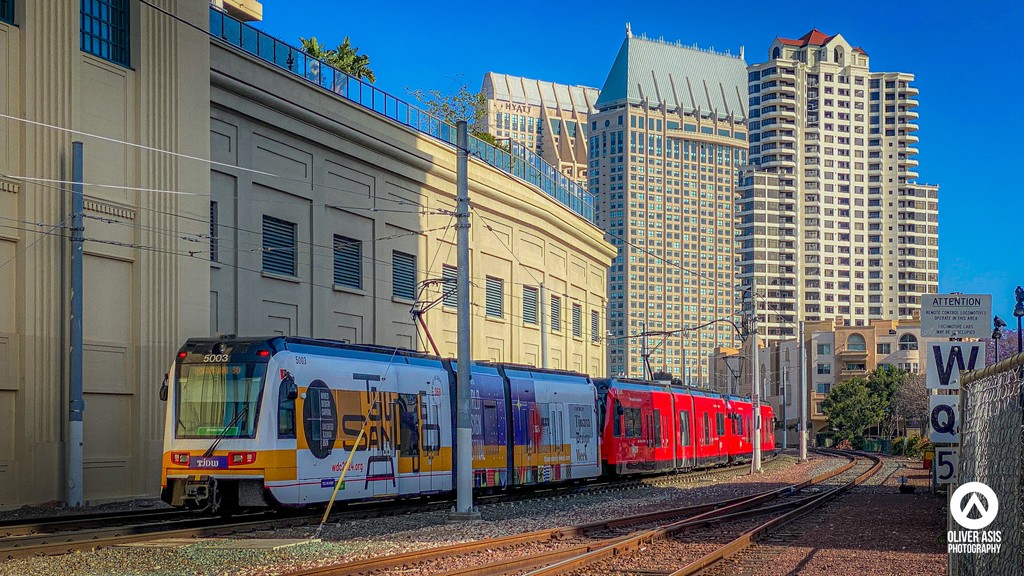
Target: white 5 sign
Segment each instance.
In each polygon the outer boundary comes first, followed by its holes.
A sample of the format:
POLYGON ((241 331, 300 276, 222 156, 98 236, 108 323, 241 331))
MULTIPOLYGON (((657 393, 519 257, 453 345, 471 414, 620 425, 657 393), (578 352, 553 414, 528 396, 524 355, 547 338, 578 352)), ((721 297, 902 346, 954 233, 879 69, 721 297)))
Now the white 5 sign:
POLYGON ((958 395, 931 395, 929 399, 930 440, 932 443, 951 444, 958 443, 959 424, 958 419, 958 395))
POLYGON ((961 372, 980 369, 985 367, 985 354, 984 343, 949 342, 927 344, 926 364, 927 362, 926 383, 927 389, 956 390, 960 388, 961 372))
POLYGON ((955 447, 938 447, 935 449, 934 470, 937 484, 952 484, 956 483, 958 467, 958 449, 955 447))

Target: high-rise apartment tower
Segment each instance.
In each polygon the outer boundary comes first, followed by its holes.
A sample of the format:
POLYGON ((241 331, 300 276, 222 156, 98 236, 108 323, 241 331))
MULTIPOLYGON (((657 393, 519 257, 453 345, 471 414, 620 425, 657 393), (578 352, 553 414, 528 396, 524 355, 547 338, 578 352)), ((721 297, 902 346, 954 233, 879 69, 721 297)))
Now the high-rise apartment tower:
POLYGON ((628 31, 605 82, 589 125, 589 189, 599 197, 599 222, 619 251, 609 271, 609 374, 642 377, 646 352, 653 372, 665 371, 696 385, 708 382, 706 357, 718 347, 737 343, 734 327, 724 320, 736 320, 734 261, 734 200, 739 168, 747 162, 747 122, 746 65, 740 57, 633 36, 628 31), (645 331, 667 333, 641 337, 645 331))
MULTIPOLYGON (((920 295, 938 290, 938 186, 917 183, 917 88, 912 86, 913 74, 870 71, 868 54, 842 37, 813 30, 799 39, 776 38, 768 50, 769 61, 748 66, 750 109, 750 166, 744 170, 737 209, 739 284, 754 287, 762 320, 761 333, 771 339, 793 337, 799 320, 844 319, 847 325, 867 325, 869 319, 908 319, 919 306, 920 295)), ((749 291, 743 298, 750 305, 749 291)))

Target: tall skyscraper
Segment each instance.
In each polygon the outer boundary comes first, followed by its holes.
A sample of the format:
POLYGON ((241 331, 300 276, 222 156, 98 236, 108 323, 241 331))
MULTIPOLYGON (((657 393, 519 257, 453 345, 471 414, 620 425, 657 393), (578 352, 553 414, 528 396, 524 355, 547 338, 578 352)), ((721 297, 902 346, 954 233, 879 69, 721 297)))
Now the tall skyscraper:
POLYGON ((734 327, 718 319, 736 320, 734 261, 734 200, 739 168, 747 162, 747 120, 746 65, 741 57, 633 36, 627 33, 596 103, 597 112, 590 119, 589 154, 589 189, 599 197, 599 223, 619 250, 609 272, 609 373, 640 377, 644 375, 643 354, 648 352, 652 371, 666 371, 697 385, 708 381, 706 357, 718 347, 737 343, 734 327), (642 338, 643 331, 670 332, 642 338))
POLYGON ((938 186, 917 183, 917 89, 911 85, 913 74, 869 71, 869 55, 840 36, 813 30, 798 39, 776 38, 768 50, 769 61, 748 67, 750 107, 750 165, 743 173, 737 210, 739 241, 738 284, 754 287, 762 316, 761 333, 771 339, 795 336, 797 320, 844 319, 847 325, 864 326, 871 319, 908 319, 919 306, 920 295, 938 290, 938 186))
POLYGON ((482 90, 485 96, 487 113, 483 125, 485 131, 499 138, 511 138, 537 154, 568 177, 581 184, 585 184, 587 179, 587 161, 586 138, 587 120, 598 97, 598 89, 581 86, 573 86, 489 72, 484 77, 482 90))

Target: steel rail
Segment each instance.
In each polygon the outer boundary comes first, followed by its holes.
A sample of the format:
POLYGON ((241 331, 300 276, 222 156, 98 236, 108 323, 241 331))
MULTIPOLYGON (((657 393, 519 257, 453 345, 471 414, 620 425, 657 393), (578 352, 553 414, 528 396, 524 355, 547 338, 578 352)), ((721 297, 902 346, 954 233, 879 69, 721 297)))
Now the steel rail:
POLYGON ((568 573, 591 564, 622 554, 628 554, 650 544, 655 540, 668 537, 675 533, 698 525, 712 523, 716 518, 742 512, 759 504, 810 485, 817 484, 844 473, 856 465, 856 459, 851 455, 829 451, 834 455, 841 455, 851 460, 844 465, 805 481, 778 489, 765 492, 750 498, 746 501, 727 506, 652 530, 647 530, 619 542, 605 546, 542 568, 529 572, 526 576, 549 576, 568 573))
POLYGON ((787 513, 776 517, 750 530, 744 532, 738 537, 727 544, 670 574, 670 576, 691 576, 698 573, 723 559, 740 551, 751 545, 759 538, 772 530, 797 519, 855 486, 859 485, 878 472, 882 466, 881 458, 866 453, 861 456, 874 461, 874 465, 851 481, 844 485, 828 491, 809 499, 810 501, 787 513))

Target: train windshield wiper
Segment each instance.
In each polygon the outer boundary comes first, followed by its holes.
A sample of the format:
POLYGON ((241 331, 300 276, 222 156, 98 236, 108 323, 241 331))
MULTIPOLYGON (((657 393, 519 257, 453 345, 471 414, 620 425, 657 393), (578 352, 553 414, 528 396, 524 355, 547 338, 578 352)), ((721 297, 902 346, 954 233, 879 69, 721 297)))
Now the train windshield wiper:
POLYGON ((243 415, 247 413, 248 405, 246 405, 236 415, 222 430, 215 439, 208 449, 204 453, 203 457, 211 457, 220 441, 226 437, 227 433, 240 419, 243 415))

